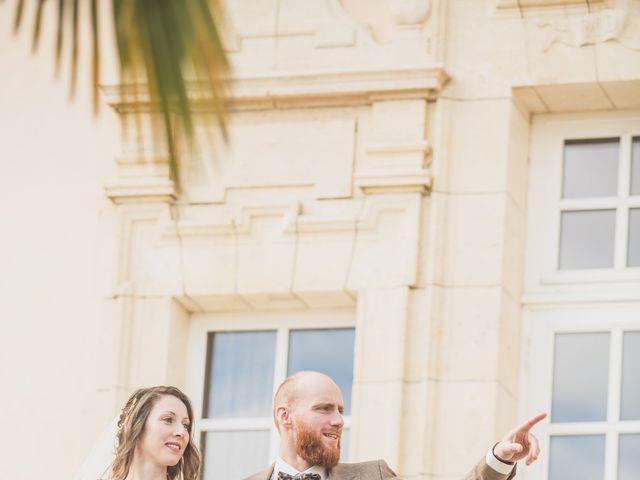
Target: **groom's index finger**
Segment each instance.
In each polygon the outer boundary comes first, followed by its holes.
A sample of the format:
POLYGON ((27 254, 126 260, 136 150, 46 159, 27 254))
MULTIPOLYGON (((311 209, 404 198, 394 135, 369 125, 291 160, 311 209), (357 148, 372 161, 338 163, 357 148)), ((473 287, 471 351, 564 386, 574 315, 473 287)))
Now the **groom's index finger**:
POLYGON ((538 423, 548 416, 546 412, 543 412, 531 418, 522 424, 519 428, 519 430, 529 431, 530 430, 538 423))

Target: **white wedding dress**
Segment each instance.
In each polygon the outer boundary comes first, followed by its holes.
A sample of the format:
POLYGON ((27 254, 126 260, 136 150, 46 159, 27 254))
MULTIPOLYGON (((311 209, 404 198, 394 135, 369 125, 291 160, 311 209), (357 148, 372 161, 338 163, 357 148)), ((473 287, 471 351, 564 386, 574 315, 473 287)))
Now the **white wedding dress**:
POLYGON ((115 417, 109 424, 101 434, 96 443, 84 461, 74 479, 75 480, 108 480, 109 470, 114 457, 116 445, 116 438, 118 417, 115 417))

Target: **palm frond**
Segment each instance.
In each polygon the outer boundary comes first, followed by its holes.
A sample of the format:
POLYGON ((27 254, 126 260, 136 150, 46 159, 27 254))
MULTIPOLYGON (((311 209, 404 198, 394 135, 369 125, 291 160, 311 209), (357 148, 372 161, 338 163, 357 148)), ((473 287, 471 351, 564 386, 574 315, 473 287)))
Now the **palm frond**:
MULTIPOLYGON (((167 142, 171 177, 179 185, 180 172, 174 138, 175 126, 179 127, 189 141, 194 139, 194 108, 188 92, 195 85, 208 103, 206 110, 211 111, 226 139, 225 101, 227 89, 226 81, 230 68, 224 51, 221 34, 223 14, 219 0, 112 0, 113 23, 120 68, 120 84, 127 87, 136 101, 149 102, 150 107, 160 113, 161 123, 153 131, 167 142)), ((82 7, 88 4, 88 21, 91 29, 92 55, 91 69, 94 108, 97 112, 100 65, 100 56, 98 0, 83 3, 78 0, 57 0, 57 24, 55 48, 56 72, 60 66, 64 51, 68 49, 71 62, 70 93, 75 91, 79 61, 80 23, 84 19, 82 7)), ((38 0, 33 33, 33 46, 37 47, 40 37, 44 0, 38 0)), ((16 30, 20 28, 25 8, 25 0, 17 0, 14 24, 16 30)))
POLYGON ((46 0, 38 0, 37 11, 36 11, 34 31, 33 33, 32 48, 34 51, 39 43, 42 21, 42 15, 44 7, 46 0))
POLYGON ((14 32, 18 31, 21 25, 23 16, 24 8, 25 4, 25 0, 18 0, 16 7, 14 21, 14 32))
POLYGON ((65 22, 66 4, 66 0, 58 0, 57 30, 56 37, 55 58, 56 72, 57 76, 59 69, 61 63, 63 46, 64 36, 65 22))
POLYGON ((71 9, 71 27, 72 31, 71 52, 71 66, 70 89, 70 96, 73 96, 75 92, 77 79, 78 61, 79 37, 79 27, 78 23, 79 9, 79 0, 72 0, 71 9))
POLYGON ((96 113, 99 108, 98 96, 99 94, 98 90, 100 78, 100 50, 98 12, 98 0, 91 0, 91 29, 92 35, 91 39, 92 43, 92 73, 91 77, 92 81, 92 87, 93 109, 96 113))

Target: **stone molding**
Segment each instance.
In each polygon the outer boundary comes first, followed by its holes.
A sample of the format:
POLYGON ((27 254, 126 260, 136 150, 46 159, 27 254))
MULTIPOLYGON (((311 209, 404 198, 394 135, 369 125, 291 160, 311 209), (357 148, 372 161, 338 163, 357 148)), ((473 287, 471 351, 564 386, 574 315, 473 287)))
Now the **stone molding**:
MULTIPOLYGON (((553 7, 580 6, 585 6, 585 0, 498 0, 496 7, 498 9, 509 9, 530 8, 553 7)), ((590 0, 591 5, 594 6, 606 5, 610 3, 610 0, 590 0)))
POLYGON ((254 229, 256 220, 267 217, 279 217, 281 224, 280 233, 285 234, 304 234, 351 233, 356 229, 360 232, 374 232, 378 229, 383 215, 389 213, 404 213, 412 208, 412 196, 399 195, 397 196, 371 196, 366 198, 358 212, 357 208, 354 215, 342 212, 338 214, 304 214, 300 203, 289 203, 265 205, 242 205, 235 208, 227 207, 219 211, 209 222, 182 220, 177 222, 169 221, 162 228, 161 238, 166 239, 211 239, 215 237, 250 235, 254 229))
POLYGON ((347 105, 360 104, 369 104, 376 100, 418 98, 435 99, 449 78, 442 65, 416 65, 403 68, 355 70, 327 70, 296 72, 288 72, 240 77, 234 80, 231 102, 231 108, 250 108, 258 104, 265 108, 347 105))
POLYGON ((172 202, 176 200, 178 193, 175 184, 167 178, 134 177, 129 179, 120 179, 105 185, 105 195, 117 204, 131 202, 172 202))
MULTIPOLYGON (((416 98, 435 99, 450 77, 441 64, 429 64, 386 69, 291 71, 246 75, 230 78, 231 86, 229 105, 231 109, 257 109, 369 104, 376 100, 387 99, 409 99, 416 98)), ((145 93, 146 87, 141 85, 134 87, 130 85, 110 85, 102 88, 107 103, 120 113, 149 111, 148 99, 145 93), (135 92, 142 95, 136 99, 135 92)), ((197 104, 205 103, 209 100, 195 82, 189 90, 189 98, 197 104)))
POLYGON ((118 264, 112 274, 107 297, 113 299, 129 297, 139 295, 137 289, 139 280, 133 271, 136 257, 141 254, 138 246, 147 242, 152 238, 153 226, 170 220, 171 214, 170 206, 165 203, 128 203, 118 207, 118 227, 118 243, 113 247, 116 252, 115 256, 118 260, 118 264))
POLYGON ((422 153, 423 155, 427 155, 431 152, 431 148, 427 141, 423 140, 424 141, 418 141, 399 143, 386 142, 370 143, 365 146, 366 153, 370 155, 383 154, 408 153, 422 153))
POLYGON ((424 194, 430 190, 432 182, 431 169, 409 170, 400 170, 391 172, 387 169, 383 170, 360 171, 355 176, 355 185, 366 193, 412 192, 417 192, 424 194))
POLYGON ((395 141, 373 142, 365 145, 364 150, 368 157, 368 163, 364 168, 360 168, 354 175, 354 184, 365 193, 378 193, 410 191, 417 192, 424 194, 430 190, 432 181, 431 169, 424 166, 424 160, 431 152, 431 148, 427 140, 417 140, 400 142, 395 141), (394 159, 386 165, 376 165, 373 159, 384 159, 385 157, 394 159))

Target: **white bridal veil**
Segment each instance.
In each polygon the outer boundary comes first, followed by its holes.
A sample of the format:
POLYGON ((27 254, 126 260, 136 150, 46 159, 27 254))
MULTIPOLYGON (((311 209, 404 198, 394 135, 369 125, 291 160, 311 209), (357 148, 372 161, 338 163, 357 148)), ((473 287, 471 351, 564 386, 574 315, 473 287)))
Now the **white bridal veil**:
POLYGON ((107 426, 103 431, 81 466, 74 480, 94 480, 105 479, 114 457, 116 443, 116 439, 118 416, 116 416, 107 426))

